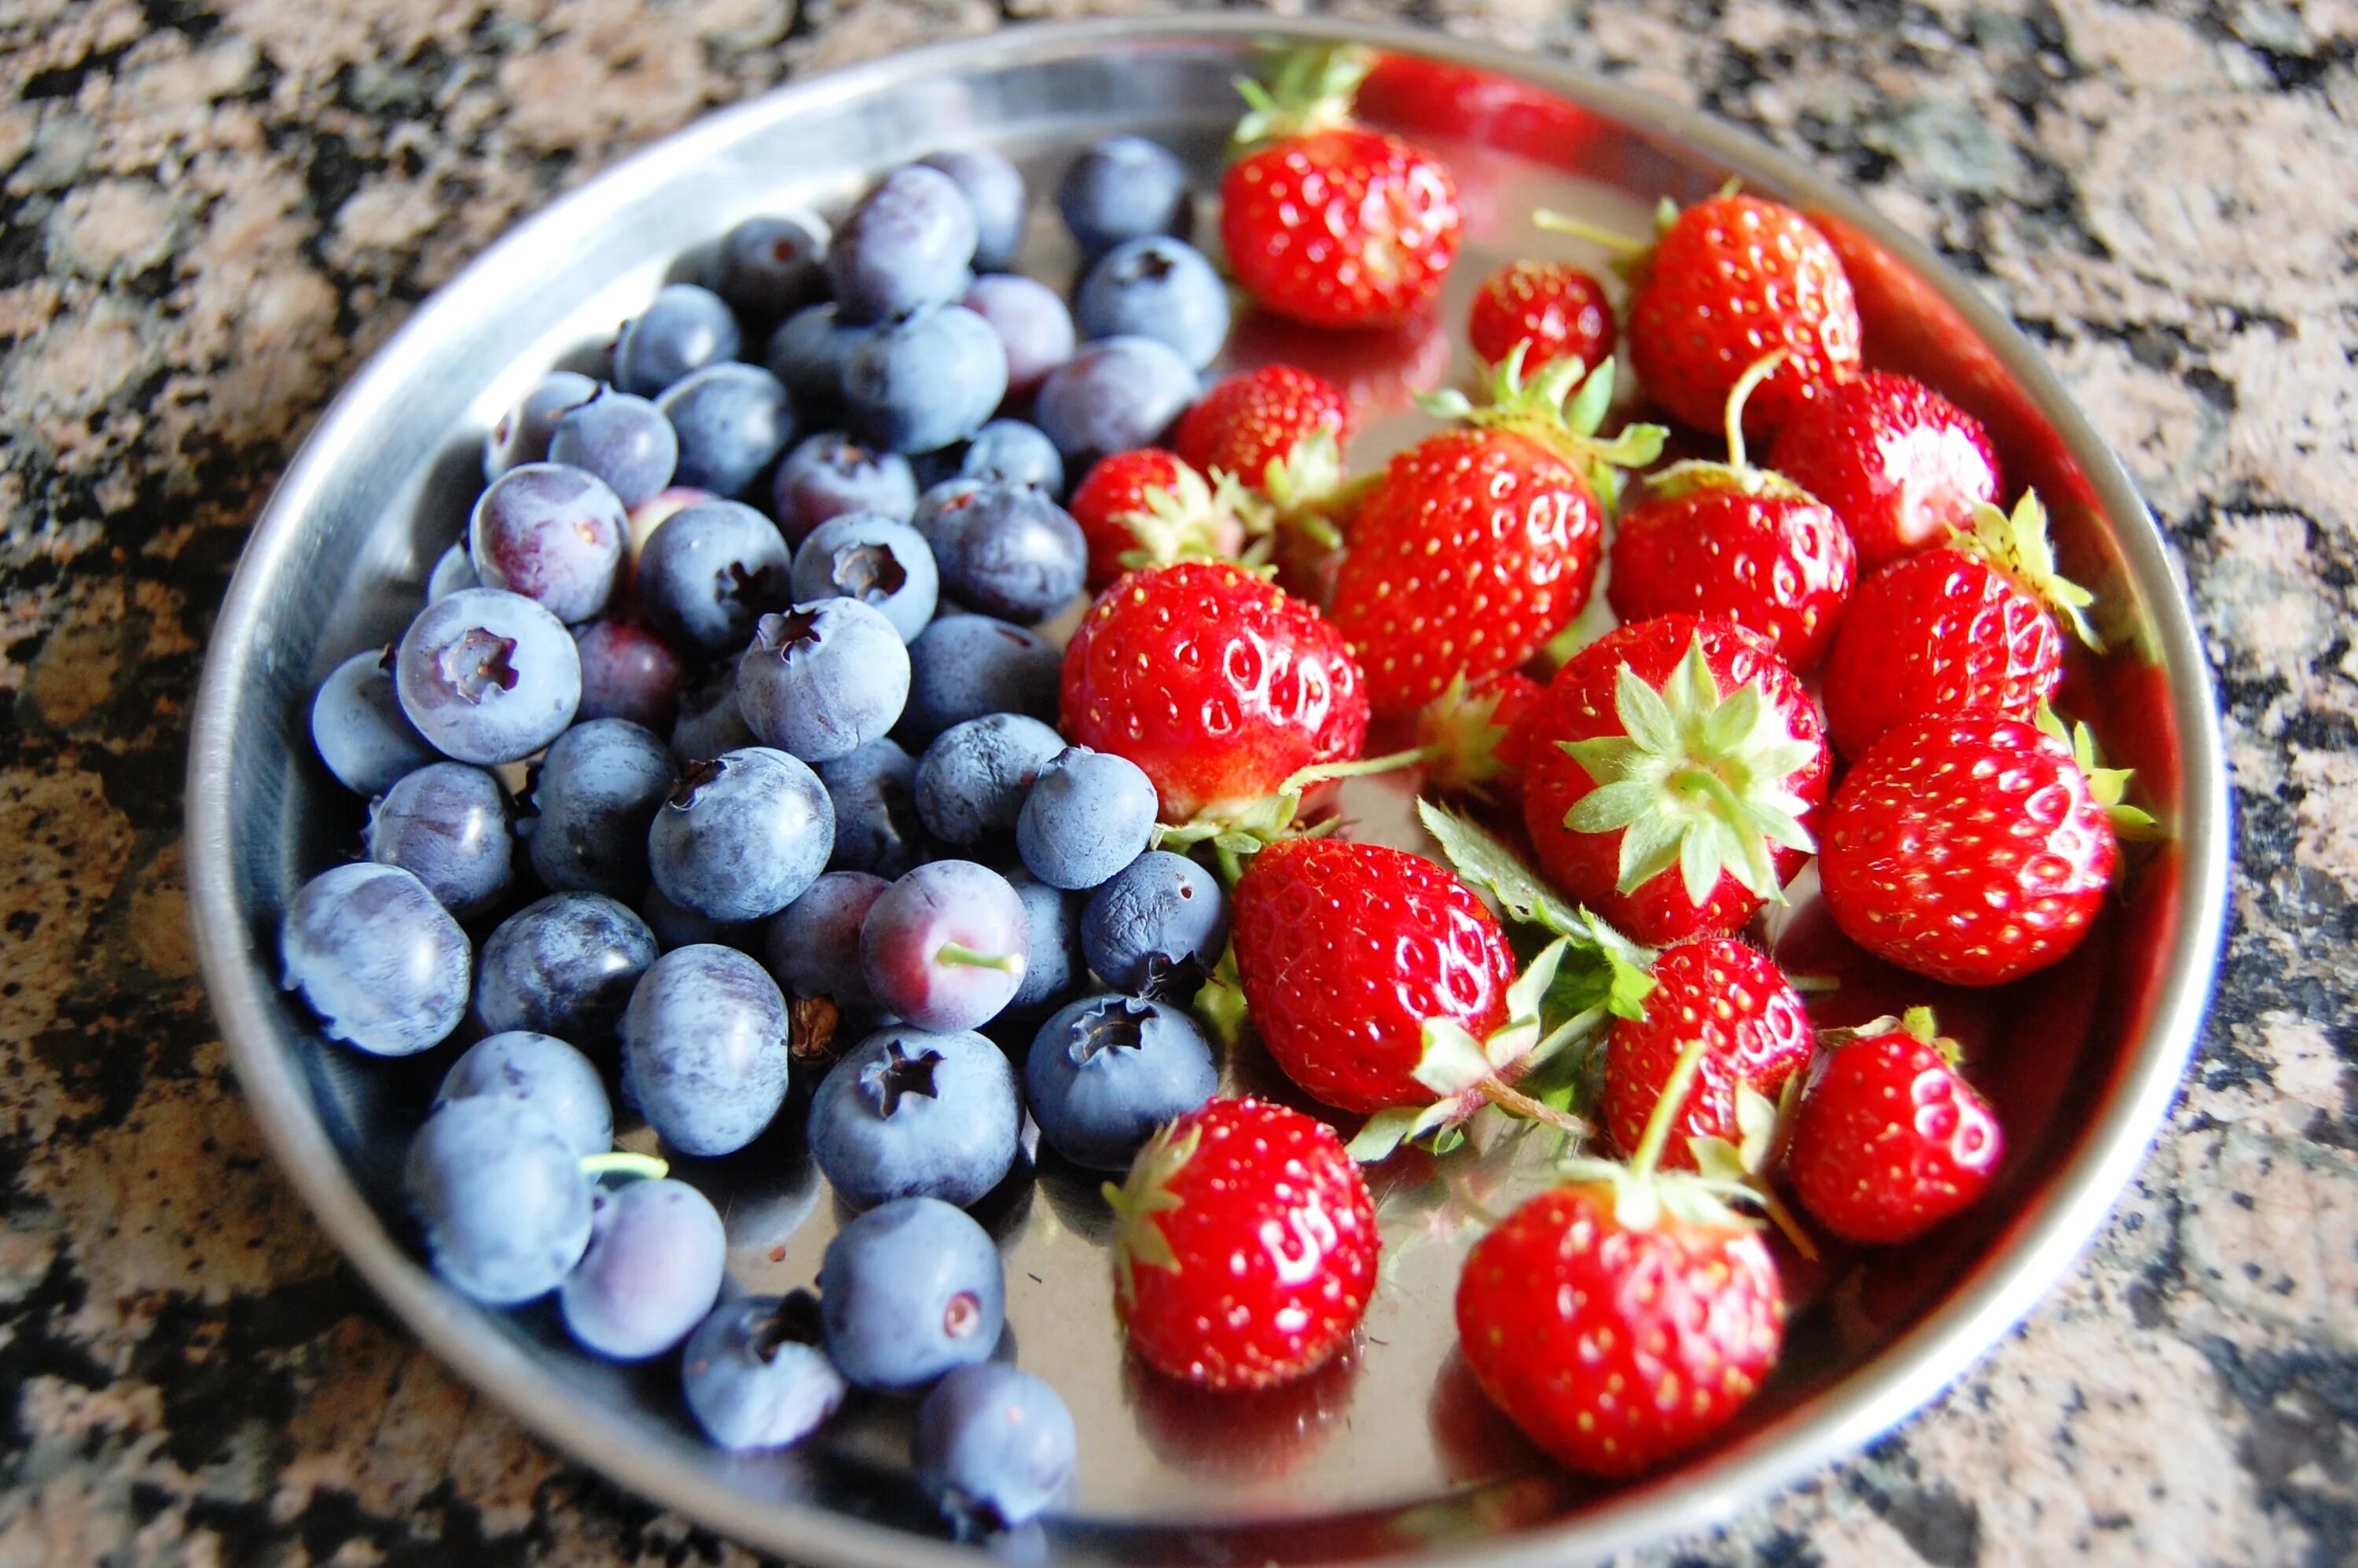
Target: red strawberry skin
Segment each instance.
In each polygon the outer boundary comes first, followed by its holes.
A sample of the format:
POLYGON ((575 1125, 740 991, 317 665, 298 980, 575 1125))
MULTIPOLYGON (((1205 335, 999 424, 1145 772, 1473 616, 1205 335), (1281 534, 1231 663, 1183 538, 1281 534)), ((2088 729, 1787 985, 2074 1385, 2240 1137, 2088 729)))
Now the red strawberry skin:
POLYGON ((1465 1263, 1455 1304, 1462 1346, 1483 1391, 1522 1432, 1569 1469, 1607 1477, 1632 1476, 1696 1445, 1730 1419, 1759 1389, 1780 1351, 1786 1314, 1781 1283, 1762 1236, 1750 1228, 1688 1224, 1665 1216, 1650 1229, 1630 1229, 1617 1221, 1609 1187, 1561 1187, 1527 1202, 1475 1246, 1465 1263))
POLYGON ((2003 1130, 1987 1103, 1935 1046, 1898 1030, 1836 1046, 1801 1104, 1794 1123, 1787 1169, 1802 1206, 1823 1227, 1842 1238, 1862 1244, 1894 1244, 1911 1240, 1973 1204, 1986 1188, 2005 1152, 2003 1130))
POLYGON ((1301 838, 1276 843, 1257 855, 1233 893, 1233 932, 1240 980, 1256 1032, 1286 1075, 1320 1103, 1355 1113, 1429 1103, 1435 1095, 1414 1079, 1424 1019, 1449 1017, 1479 1039, 1504 1024, 1517 961, 1498 920, 1462 881, 1431 860, 1395 849, 1329 838, 1301 838))
POLYGON ((1730 620, 1768 638, 1779 656, 1796 671, 1809 671, 1824 655, 1855 586, 1855 558, 1847 531, 1829 506, 1812 499, 1706 489, 1672 496, 1650 496, 1623 512, 1612 550, 1607 599, 1625 622, 1681 611, 1730 620))
POLYGON ((1688 1044, 1700 1037, 1705 1044, 1697 1076, 1660 1154, 1664 1168, 1694 1169, 1689 1140, 1705 1136, 1740 1144, 1736 1090, 1740 1082, 1774 1102, 1788 1079, 1810 1063, 1813 1035, 1801 999, 1769 956, 1733 937, 1710 937, 1676 945, 1663 952, 1653 968, 1657 986, 1645 1000, 1643 1020, 1617 1019, 1607 1043, 1601 1100, 1602 1119, 1614 1146, 1625 1154, 1634 1153, 1666 1083, 1688 1044))
POLYGON ((1986 708, 2027 719, 2055 692, 2061 680, 2064 641, 2060 626, 2036 597, 1995 565, 1966 551, 1942 548, 1898 561, 1866 578, 1854 595, 1828 655, 1823 687, 1830 733, 1843 754, 1855 760, 1892 727, 1918 717, 1986 708))
POLYGON ((1217 1099, 1180 1118, 1139 1156, 1142 1166, 1163 1150, 1195 1144, 1162 1189, 1177 1203, 1130 1222, 1159 1227, 1177 1267, 1132 1260, 1130 1290, 1116 1298, 1133 1350, 1156 1370, 1214 1389, 1254 1389, 1286 1381, 1320 1367, 1343 1346, 1361 1319, 1375 1284, 1379 1243, 1372 1204, 1362 1176, 1330 1127, 1291 1108, 1247 1099, 1217 1099))
POLYGON ((1222 181, 1221 238, 1234 276, 1251 298, 1269 310, 1316 327, 1345 328, 1396 324, 1437 295, 1457 254, 1461 217, 1455 184, 1443 166, 1396 136, 1347 126, 1289 136, 1247 155, 1232 165, 1222 181))
MULTIPOLYGON (((1671 614, 1622 626, 1574 656, 1517 728, 1525 761, 1524 820, 1541 864, 1560 889, 1640 942, 1660 946, 1691 935, 1735 930, 1749 919, 1761 902, 1729 874, 1724 874, 1702 906, 1690 900, 1677 875, 1657 876, 1626 895, 1617 888, 1621 832, 1580 833, 1564 827, 1565 814, 1596 785, 1589 774, 1559 743, 1620 732, 1614 696, 1617 671, 1624 663, 1650 685, 1660 685, 1700 633, 1714 676, 1724 690, 1755 680, 1785 717, 1793 736, 1816 746, 1814 760, 1789 781, 1792 791, 1813 807, 1824 799, 1832 768, 1818 721, 1801 684, 1758 635, 1727 622, 1671 614)), ((1790 881, 1808 857, 1780 847, 1775 858, 1779 880, 1790 881)), ((1815 811, 1801 819, 1808 828, 1815 811)))
POLYGON ((1854 294, 1836 251, 1822 232, 1792 209, 1750 195, 1733 193, 1714 196, 1684 209, 1656 243, 1645 278, 1632 298, 1628 337, 1632 362, 1647 392, 1682 423, 1707 431, 1720 427, 1729 393, 1747 370, 1768 352, 1782 347, 1789 357, 1754 393, 1744 410, 1747 431, 1764 436, 1860 372, 1861 328, 1854 294))
POLYGON ((1981 710, 1919 719, 1887 731, 1851 769, 1825 817, 1819 870, 1828 907, 1840 929, 1860 946, 1906 969, 1949 984, 1999 985, 2055 962, 2077 945, 2098 911, 2120 857, 2110 817, 2064 742, 2014 717, 1981 710))
POLYGON ((1369 714, 1363 679, 1340 632, 1312 608, 1239 568, 1219 563, 1184 563, 1125 575, 1101 596, 1084 617, 1066 650, 1062 670, 1061 728, 1074 743, 1127 756, 1156 784, 1164 820, 1178 824, 1206 811, 1232 808, 1270 794, 1303 766, 1357 757, 1365 741, 1369 714))
POLYGON ((1368 674, 1369 698, 1379 715, 1406 714, 1433 699, 1460 673, 1471 682, 1525 663, 1587 603, 1601 554, 1604 514, 1592 491, 1574 467, 1540 443, 1509 431, 1466 429, 1438 434, 1391 458, 1380 482, 1352 520, 1330 612, 1368 674))
POLYGON ((1220 469, 1257 490, 1262 485, 1270 462, 1285 459, 1300 439, 1322 428, 1334 432, 1338 448, 1348 440, 1350 420, 1347 397, 1340 388, 1309 371, 1279 362, 1232 374, 1219 382, 1182 416, 1174 435, 1179 455, 1204 473, 1220 469))
POLYGON ((1768 456, 1768 465, 1831 506, 1850 532, 1862 569, 1867 570, 1945 542, 1952 527, 1969 528, 1976 503, 1996 503, 2003 491, 2001 469, 1990 438, 1981 424, 1931 388, 1903 375, 1876 372, 1833 390, 1797 414, 1779 430, 1768 456))
POLYGON ((1503 267, 1482 284, 1469 313, 1468 334, 1473 351, 1487 363, 1503 362, 1520 343, 1530 342, 1523 366, 1528 373, 1551 361, 1571 358, 1593 367, 1612 351, 1617 329, 1603 286, 1591 275, 1564 262, 1517 261, 1503 267))

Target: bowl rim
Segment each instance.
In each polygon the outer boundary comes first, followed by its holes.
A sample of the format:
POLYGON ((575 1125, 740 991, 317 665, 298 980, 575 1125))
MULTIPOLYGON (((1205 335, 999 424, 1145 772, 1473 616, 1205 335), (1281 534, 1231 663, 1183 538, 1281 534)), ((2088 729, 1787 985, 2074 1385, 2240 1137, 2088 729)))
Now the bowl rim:
POLYGON ((552 1445, 604 1476, 726 1535, 806 1561, 925 1568, 972 1562, 967 1549, 810 1505, 760 1499, 633 1440, 630 1422, 562 1388, 519 1342, 489 1333, 381 1226, 326 1133, 305 1076, 271 1041, 272 983, 235 899, 230 779, 241 654, 263 618, 262 565, 288 551, 326 479, 365 432, 362 410, 406 377, 455 294, 530 278, 542 246, 589 211, 662 182, 763 124, 947 70, 1000 66, 1025 57, 1074 58, 1110 47, 1269 39, 1355 43, 1524 80, 1651 135, 1697 148, 1741 174, 1833 212, 1887 249, 1963 317, 2055 430, 2097 496, 2125 572, 2152 608, 2154 639, 2168 676, 2181 760, 2180 916, 2156 1004, 2098 1117, 2008 1241, 1922 1321, 1803 1407, 1749 1437, 1562 1519, 1485 1540, 1458 1540, 1412 1557, 1528 1568, 1616 1552, 1709 1526, 1862 1445, 1931 1400, 2011 1328, 2075 1260, 2158 1134, 2202 1022, 2224 934, 2231 821, 2213 686, 2182 577, 2132 480, 2013 322, 1930 250, 1841 186, 1744 131, 1691 108, 1547 59, 1436 32, 1333 19, 1232 15, 1028 23, 897 52, 769 90, 651 144, 514 226, 421 305, 338 394, 259 514, 216 620, 197 695, 187 774, 186 822, 190 911, 208 992, 248 1101, 283 1171, 348 1260, 434 1354, 552 1445))

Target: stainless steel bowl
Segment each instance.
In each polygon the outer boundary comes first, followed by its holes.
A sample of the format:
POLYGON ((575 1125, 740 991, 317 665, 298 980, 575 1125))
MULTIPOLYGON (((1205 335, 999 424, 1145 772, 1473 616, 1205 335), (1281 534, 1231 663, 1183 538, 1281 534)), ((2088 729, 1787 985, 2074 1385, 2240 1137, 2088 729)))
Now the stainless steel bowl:
MULTIPOLYGON (((1700 114, 1516 56, 1426 35, 1234 17, 1027 27, 902 55, 794 86, 708 119, 619 167, 516 230, 416 313, 330 409, 265 512, 228 595, 200 692, 189 791, 190 881, 206 977, 251 1102, 289 1175, 354 1264, 427 1344, 543 1435, 610 1477, 729 1534, 809 1563, 914 1564, 952 1560, 901 1480, 890 1411, 805 1454, 731 1461, 699 1444, 683 1419, 669 1368, 619 1370, 570 1352, 546 1315, 486 1314, 438 1286, 406 1243, 391 1172, 430 1081, 426 1071, 324 1047, 274 988, 276 919, 294 886, 348 851, 357 813, 312 758, 304 722, 308 690, 338 657, 396 631, 473 495, 480 431, 545 367, 605 337, 691 249, 758 210, 845 201, 878 171, 937 146, 988 140, 1044 173, 1098 135, 1140 129, 1177 146, 1212 184, 1237 73, 1261 43, 1348 38, 1444 68, 1443 81, 1376 105, 1446 146, 1474 214, 1448 320, 1482 271, 1507 255, 1552 247, 1521 222, 1538 199, 1634 226, 1659 195, 1692 200, 1734 177, 1812 211, 1841 244, 1860 290, 1873 359, 1940 384, 1990 424, 2016 481, 2037 483, 2055 512, 2065 564, 2101 592, 2112 654, 2074 667, 2069 694, 2116 758, 2136 766, 2171 837, 2139 861, 2100 931, 2074 959, 1970 1019, 2016 1147, 1996 1198, 1933 1242, 1805 1280, 1786 1365, 1748 1417, 1714 1447, 1645 1483, 1609 1490, 1564 1480, 1488 1412, 1453 1358, 1448 1302, 1458 1246, 1416 1169, 1387 1175, 1393 1247, 1366 1344, 1349 1364, 1284 1395, 1192 1399, 1123 1368, 1087 1185, 1052 1173, 991 1215, 1008 1255, 1019 1355, 1062 1387, 1083 1423, 1083 1487, 1048 1540, 1058 1554, 1145 1562, 1430 1556, 1554 1563, 1703 1526, 1890 1427, 1952 1380, 2064 1271, 2139 1159, 2169 1102, 2200 1022, 2222 929, 2228 823, 2212 693, 2183 592, 2162 540, 2124 473, 2026 341, 1949 270, 1844 191, 1700 114)), ((690 1177, 727 1193, 737 1275, 771 1287, 808 1279, 834 1217, 791 1130, 690 1177)), ((1053 223, 1034 225, 1034 257, 1058 265, 1053 223)), ((1391 420, 1361 455, 1407 434, 1391 420)))

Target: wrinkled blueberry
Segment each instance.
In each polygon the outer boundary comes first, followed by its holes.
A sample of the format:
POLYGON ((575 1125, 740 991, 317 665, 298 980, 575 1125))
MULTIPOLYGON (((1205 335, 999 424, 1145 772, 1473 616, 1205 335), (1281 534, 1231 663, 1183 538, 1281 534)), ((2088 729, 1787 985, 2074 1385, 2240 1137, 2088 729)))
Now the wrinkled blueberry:
POLYGON ((1018 713, 1050 722, 1057 717, 1061 657, 1055 648, 1031 631, 982 615, 953 614, 936 619, 911 645, 912 689, 897 735, 903 744, 921 749, 955 724, 993 713, 1018 713))
POLYGON ((1089 967, 1109 986, 1128 992, 1156 995, 1185 988, 1210 972, 1225 945, 1228 926, 1226 903, 1217 877, 1192 860, 1166 850, 1152 850, 1137 859, 1093 894, 1083 914, 1081 931, 1089 967))
POLYGON ((832 850, 833 808, 823 787, 806 764, 782 751, 748 746, 690 767, 656 816, 648 838, 653 880, 671 901, 719 921, 753 920, 776 913, 801 893, 822 871, 832 850))
POLYGON ((930 546, 910 524, 868 513, 836 515, 814 530, 795 552, 790 582, 796 604, 836 597, 851 599, 882 613, 905 643, 914 639, 931 621, 939 597, 939 576, 930 546))
POLYGON ((1014 832, 1028 792, 1044 769, 1065 748, 1063 740, 1049 725, 1020 714, 998 713, 957 724, 936 738, 917 762, 914 795, 921 817, 934 836, 947 844, 969 848, 1014 832))
POLYGON ((514 881, 514 844, 509 801, 497 777, 483 769, 455 762, 438 762, 403 776, 373 806, 362 840, 372 860, 410 871, 456 919, 468 920, 490 908, 514 881))
POLYGON ((406 1186, 436 1271, 462 1293, 491 1305, 512 1305, 536 1299, 556 1288, 586 1249, 590 1232, 591 1193, 574 1146, 542 1114, 523 1101, 501 1097, 471 1097, 447 1101, 431 1113, 412 1143, 406 1164, 406 1186))
POLYGON ((936 1199, 912 1198, 886 1204, 853 1219, 827 1244, 818 1281, 827 1350, 838 1369, 856 1386, 891 1390, 916 1388, 957 1367, 985 1361, 997 1345, 1004 1325, 1004 1278, 999 1255, 988 1233, 961 1209, 936 1199))
POLYGON ((357 653, 339 665, 320 685, 310 709, 310 733, 323 762, 346 788, 368 797, 381 794, 404 775, 437 760, 438 754, 402 709, 395 687, 394 651, 390 647, 357 653))
POLYGON ((1099 886, 1151 847, 1158 815, 1158 796, 1152 780, 1131 761, 1112 753, 1070 747, 1045 765, 1022 807, 1016 829, 1018 849, 1027 868, 1044 881, 1064 890, 1085 891, 1099 886))
POLYGON ((523 1031, 553 1035, 585 1051, 603 1054, 611 1048, 618 1022, 641 977, 657 957, 657 943, 645 923, 624 904, 595 892, 566 892, 543 897, 501 923, 484 941, 476 974, 474 1001, 477 1017, 492 1033, 523 1031))
POLYGON ((519 760, 544 747, 566 728, 575 715, 580 694, 580 668, 577 647, 559 619, 529 599, 492 588, 461 591, 426 608, 405 633, 396 655, 395 676, 402 708, 423 737, 455 760, 486 765, 519 760))
POLYGON ((676 780, 673 758, 665 744, 649 730, 622 719, 608 719, 576 724, 553 742, 540 766, 531 798, 537 812, 526 843, 535 874, 550 889, 602 892, 619 899, 634 899, 648 883, 647 829, 676 780))
POLYGON ((838 597, 795 604, 790 611, 761 618, 752 643, 740 659, 737 686, 740 708, 750 727, 763 742, 811 762, 833 760, 886 735, 902 712, 908 688, 909 664, 902 635, 882 612, 853 599, 838 597))
POLYGON ((945 594, 975 610, 1018 623, 1036 622, 1056 614, 1082 589, 1087 561, 1087 542, 1074 519, 1047 492, 1027 485, 987 485, 967 495, 950 493, 937 508, 920 507, 914 523, 934 552, 945 594))
POLYGON ((784 999, 768 973, 756 961, 731 947, 698 944, 665 954, 642 977, 622 1021, 624 1081, 644 1117, 666 1142, 686 1153, 711 1158, 741 1149, 766 1129, 784 1099, 788 1072, 788 1024, 784 999))
POLYGON ((298 991, 320 1022, 323 1034, 374 1054, 398 1057, 427 1050, 448 1036, 464 1013, 471 978, 471 953, 464 931, 416 876, 396 867, 363 862, 333 867, 304 885, 287 906, 280 938, 284 989, 298 991))

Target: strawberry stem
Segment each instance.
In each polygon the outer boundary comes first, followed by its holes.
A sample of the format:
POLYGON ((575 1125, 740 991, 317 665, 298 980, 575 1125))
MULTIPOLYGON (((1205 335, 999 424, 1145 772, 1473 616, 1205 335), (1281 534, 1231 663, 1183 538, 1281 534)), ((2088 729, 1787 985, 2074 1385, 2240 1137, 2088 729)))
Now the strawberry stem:
POLYGON ((1495 1076, 1484 1078, 1476 1087, 1484 1098, 1520 1118, 1546 1125, 1573 1137, 1585 1139, 1594 1133, 1593 1125, 1585 1119, 1568 1111, 1559 1109, 1523 1093, 1495 1076))
POLYGON ((1364 759, 1313 765, 1298 771, 1281 784, 1279 794, 1297 796, 1317 783, 1379 774, 1417 765, 1440 755, 1440 747, 1425 746, 1364 759))
POLYGON ((660 1179, 667 1173, 669 1164, 659 1157, 622 1150, 614 1150, 604 1153, 582 1157, 579 1164, 583 1175, 592 1181, 608 1174, 627 1174, 651 1179, 660 1179))
POLYGON ((936 948, 935 959, 937 963, 989 968, 1021 976, 1024 967, 1024 957, 1019 954, 990 954, 953 942, 946 942, 936 948))
POLYGON ((1789 353, 1785 348, 1779 348, 1761 357, 1747 368, 1730 392, 1725 411, 1725 434, 1728 451, 1727 465, 1740 474, 1748 470, 1742 418, 1744 408, 1753 392, 1788 359, 1789 353))
POLYGON ((1796 1217, 1775 1194, 1764 1173, 1747 1184, 1754 1198, 1758 1201, 1771 1222, 1788 1239, 1805 1260, 1814 1262, 1820 1260, 1821 1255, 1813 1240, 1796 1217))
POLYGON ((1639 1142, 1628 1166, 1633 1176, 1641 1177, 1652 1174, 1675 1123, 1682 1113, 1684 1102, 1698 1073, 1708 1044, 1700 1038, 1685 1044, 1650 1113, 1639 1142))
POLYGON ((1651 243, 1596 225, 1555 211, 1542 208, 1534 211, 1531 220, 1534 225, 1544 232, 1559 233, 1597 243, 1623 256, 1634 257, 1641 255, 1651 248, 1651 243))

